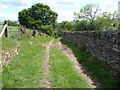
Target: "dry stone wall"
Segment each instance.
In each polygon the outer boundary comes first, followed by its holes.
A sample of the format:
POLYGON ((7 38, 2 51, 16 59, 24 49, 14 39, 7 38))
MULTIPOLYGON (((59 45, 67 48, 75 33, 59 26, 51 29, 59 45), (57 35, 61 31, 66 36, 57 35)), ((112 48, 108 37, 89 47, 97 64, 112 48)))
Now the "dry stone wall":
POLYGON ((108 63, 111 67, 112 66, 115 70, 120 71, 120 33, 117 32, 117 30, 107 30, 105 31, 83 31, 71 32, 65 33, 62 35, 62 39, 63 39, 76 44, 81 47, 83 47, 83 45, 86 49, 88 51, 92 53, 92 55, 97 57, 101 60, 108 63))

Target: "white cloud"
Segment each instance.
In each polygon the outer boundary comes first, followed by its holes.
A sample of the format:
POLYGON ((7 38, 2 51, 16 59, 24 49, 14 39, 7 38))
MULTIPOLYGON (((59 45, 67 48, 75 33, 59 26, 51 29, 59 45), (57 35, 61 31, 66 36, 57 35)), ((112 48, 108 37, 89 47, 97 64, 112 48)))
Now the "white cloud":
POLYGON ((0 3, 0 11, 4 10, 4 9, 8 8, 8 6, 0 3))
POLYGON ((70 11, 64 10, 53 8, 53 12, 54 11, 58 13, 58 22, 67 21, 72 21, 73 19, 73 17, 74 11, 70 11))
POLYGON ((19 8, 19 7, 22 8, 20 7, 25 8, 32 4, 32 0, 1 0, 0 2, 3 3, 7 3, 8 6, 16 6, 14 7, 19 8))
POLYGON ((112 12, 113 14, 113 12, 118 10, 118 3, 112 0, 108 1, 103 1, 103 4, 101 4, 101 7, 103 11, 112 12))
POLYGON ((13 14, 9 13, 0 12, 0 20, 3 20, 1 21, 6 20, 17 20, 18 18, 18 13, 11 13, 13 14))
POLYGON ((0 2, 8 2, 12 0, 10 0, 0 0, 0 2))
POLYGON ((56 4, 57 3, 61 5, 78 5, 79 4, 81 0, 56 0, 56 4))
POLYGON ((69 7, 73 6, 72 7, 80 4, 81 0, 42 0, 40 1, 51 5, 54 6, 67 7, 71 6, 69 7))
POLYGON ((118 7, 118 1, 120 0, 84 0, 86 1, 82 1, 87 3, 91 4, 90 3, 99 5, 99 7, 100 7, 102 11, 112 12, 117 11, 118 7))

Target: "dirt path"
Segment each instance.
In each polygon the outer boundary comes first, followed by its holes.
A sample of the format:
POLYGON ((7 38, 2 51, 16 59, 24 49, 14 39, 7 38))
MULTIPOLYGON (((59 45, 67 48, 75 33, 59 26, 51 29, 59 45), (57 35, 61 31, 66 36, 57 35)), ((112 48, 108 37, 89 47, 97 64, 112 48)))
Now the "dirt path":
POLYGON ((50 66, 49 61, 50 63, 49 59, 50 61, 50 51, 49 53, 50 47, 51 47, 55 46, 59 48, 59 50, 60 50, 72 61, 74 66, 76 69, 82 76, 87 82, 90 86, 92 88, 97 88, 98 87, 94 80, 91 78, 89 74, 84 68, 81 64, 80 65, 78 61, 73 54, 74 53, 70 50, 64 45, 59 41, 57 44, 52 44, 52 43, 54 40, 51 41, 45 44, 43 44, 41 45, 46 47, 45 55, 47 56, 45 56, 44 65, 44 76, 43 80, 40 81, 43 83, 43 87, 48 88, 52 88, 50 80, 50 66))
POLYGON ((70 50, 64 45, 59 41, 56 45, 52 45, 55 46, 57 46, 68 58, 72 61, 74 66, 78 72, 82 75, 82 77, 86 79, 87 83, 89 84, 91 88, 97 88, 97 84, 95 82, 90 76, 86 70, 85 70, 81 64, 80 65, 77 59, 76 59, 71 50, 70 50))
POLYGON ((49 52, 50 48, 52 45, 53 40, 49 42, 46 44, 44 44, 42 45, 46 47, 45 55, 47 56, 45 56, 44 65, 44 79, 40 81, 43 83, 43 87, 48 88, 53 88, 51 87, 50 76, 50 63, 49 65, 50 56, 49 52))

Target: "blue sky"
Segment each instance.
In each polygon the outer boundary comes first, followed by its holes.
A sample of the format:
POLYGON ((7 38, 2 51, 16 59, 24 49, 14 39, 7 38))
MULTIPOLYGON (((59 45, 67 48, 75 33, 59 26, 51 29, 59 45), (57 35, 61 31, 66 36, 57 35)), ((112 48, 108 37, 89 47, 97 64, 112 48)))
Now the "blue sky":
POLYGON ((120 0, 0 0, 0 21, 5 20, 18 20, 18 12, 26 8, 26 9, 30 7, 36 3, 42 3, 47 5, 51 7, 50 8, 54 11, 58 13, 58 17, 57 21, 59 22, 64 21, 72 21, 74 18, 74 12, 77 12, 78 13, 81 7, 85 6, 87 4, 95 4, 99 5, 100 10, 101 10, 100 12, 106 11, 109 12, 113 12, 118 10, 118 3, 120 0))

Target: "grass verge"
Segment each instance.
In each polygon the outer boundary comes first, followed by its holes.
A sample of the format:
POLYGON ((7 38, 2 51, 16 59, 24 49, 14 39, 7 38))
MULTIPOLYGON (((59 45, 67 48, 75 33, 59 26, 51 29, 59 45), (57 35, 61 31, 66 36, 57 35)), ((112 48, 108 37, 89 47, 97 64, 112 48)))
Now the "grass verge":
POLYGON ((35 44, 45 43, 49 42, 54 38, 46 35, 42 35, 44 36, 39 36, 28 38, 24 38, 23 36, 20 40, 24 42, 31 42, 35 44))
POLYGON ((3 27, 3 25, 0 25, 0 33, 2 31, 3 27))
POLYGON ((72 64, 72 63, 68 58, 68 57, 63 54, 62 51, 61 51, 57 48, 56 47, 52 47, 50 50, 50 54, 51 58, 50 62, 51 68, 51 74, 50 72, 51 78, 52 86, 56 88, 89 88, 88 84, 87 83, 80 75, 75 69, 72 64))
POLYGON ((93 59, 89 58, 93 56, 92 55, 76 45, 67 41, 63 40, 60 41, 63 43, 63 44, 68 46, 73 52, 75 56, 82 65, 84 65, 87 71, 90 72, 90 73, 98 82, 99 83, 101 84, 101 87, 106 88, 120 88, 120 77, 118 76, 113 75, 112 68, 111 68, 107 65, 106 65, 96 58, 91 58, 93 59))
POLYGON ((1 62, 2 64, 2 51, 1 53, 2 47, 2 39, 0 37, 0 90, 2 89, 2 69, 1 64, 2 66, 1 62))
POLYGON ((40 79, 41 80, 43 76, 43 63, 45 51, 45 48, 41 46, 35 46, 29 45, 29 44, 25 42, 25 43, 23 42, 20 48, 20 52, 19 55, 12 59, 10 63, 6 66, 3 67, 2 79, 3 83, 3 88, 37 88, 41 87, 40 79))
POLYGON ((2 40, 2 50, 9 50, 7 51, 11 50, 10 51, 15 49, 18 44, 18 41, 16 40, 14 40, 3 37, 2 40))

